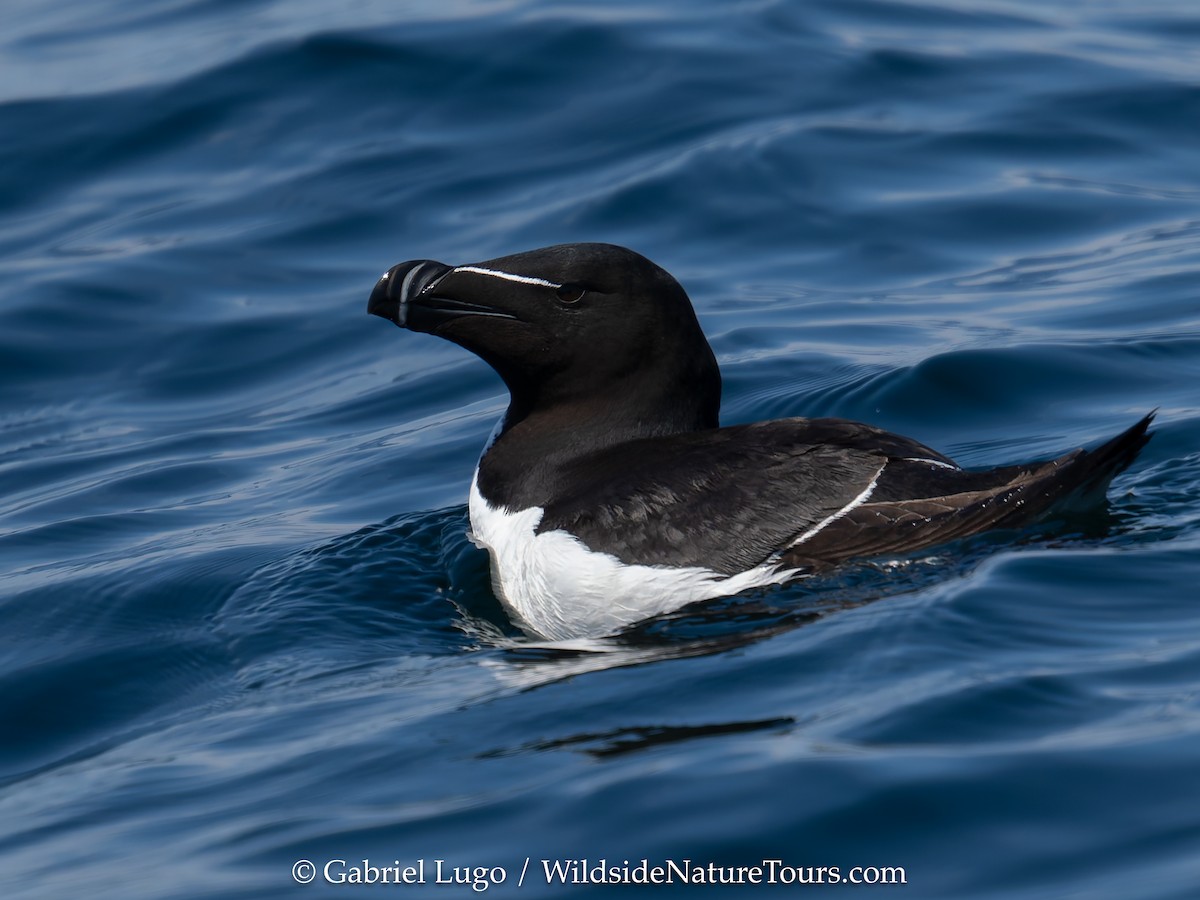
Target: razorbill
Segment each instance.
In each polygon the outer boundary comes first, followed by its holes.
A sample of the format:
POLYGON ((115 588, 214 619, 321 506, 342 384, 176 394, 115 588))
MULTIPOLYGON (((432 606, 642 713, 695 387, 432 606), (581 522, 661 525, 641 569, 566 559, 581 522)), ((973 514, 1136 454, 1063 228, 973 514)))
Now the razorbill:
POLYGON ((371 293, 367 310, 412 331, 434 334, 476 353, 501 376, 511 401, 482 453, 469 493, 472 540, 489 551, 494 589, 521 628, 533 635, 556 640, 607 635, 635 622, 696 601, 790 580, 853 558, 903 554, 994 528, 1026 525, 1069 497, 1101 497, 1112 477, 1131 463, 1147 440, 1152 414, 1093 451, 1075 450, 1055 459, 980 471, 964 470, 948 457, 912 439, 848 420, 791 418, 720 428, 718 420, 722 377, 686 292, 669 273, 631 250, 609 244, 577 242, 456 267, 429 260, 404 261, 385 272, 371 293))

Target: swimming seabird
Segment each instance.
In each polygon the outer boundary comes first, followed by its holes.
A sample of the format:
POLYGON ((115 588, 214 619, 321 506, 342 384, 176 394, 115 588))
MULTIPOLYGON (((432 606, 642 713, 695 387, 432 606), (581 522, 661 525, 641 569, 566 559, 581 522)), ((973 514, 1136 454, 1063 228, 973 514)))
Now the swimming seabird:
POLYGON ((631 250, 608 243, 562 244, 464 266, 417 259, 392 266, 373 287, 367 310, 409 330, 434 334, 474 352, 501 375, 511 399, 480 459, 470 489, 469 510, 473 541, 489 551, 494 589, 521 629, 551 640, 601 636, 688 603, 788 581, 852 559, 902 555, 992 529, 1026 526, 1068 499, 1101 498, 1111 479, 1131 463, 1147 441, 1152 414, 1092 451, 1075 450, 1053 459, 972 472, 914 439, 838 418, 791 418, 719 427, 721 380, 718 365, 683 287, 663 269, 631 250))

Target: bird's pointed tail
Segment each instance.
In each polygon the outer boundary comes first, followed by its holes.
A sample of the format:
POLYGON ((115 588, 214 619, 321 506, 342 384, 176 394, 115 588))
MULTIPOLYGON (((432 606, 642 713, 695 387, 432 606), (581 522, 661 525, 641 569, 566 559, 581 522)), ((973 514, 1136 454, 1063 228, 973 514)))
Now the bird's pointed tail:
POLYGON ((1131 427, 1093 450, 1081 452, 1070 461, 1071 468, 1075 469, 1069 491, 1056 505, 1060 508, 1084 508, 1096 504, 1105 494, 1112 479, 1127 468, 1133 462, 1152 436, 1148 430, 1157 412, 1156 408, 1131 427))

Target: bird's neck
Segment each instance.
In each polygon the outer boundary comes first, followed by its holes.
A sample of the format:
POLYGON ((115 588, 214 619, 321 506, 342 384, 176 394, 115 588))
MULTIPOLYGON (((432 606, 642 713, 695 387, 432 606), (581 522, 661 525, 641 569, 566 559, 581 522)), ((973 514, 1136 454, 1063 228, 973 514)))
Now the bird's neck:
POLYGON ((719 380, 715 397, 709 384, 705 390, 695 389, 683 396, 657 397, 643 384, 641 391, 574 399, 568 402, 527 405, 514 396, 496 437, 481 459, 479 471, 479 490, 489 502, 514 509, 542 506, 567 490, 565 470, 573 463, 612 446, 640 439, 718 428, 719 380))

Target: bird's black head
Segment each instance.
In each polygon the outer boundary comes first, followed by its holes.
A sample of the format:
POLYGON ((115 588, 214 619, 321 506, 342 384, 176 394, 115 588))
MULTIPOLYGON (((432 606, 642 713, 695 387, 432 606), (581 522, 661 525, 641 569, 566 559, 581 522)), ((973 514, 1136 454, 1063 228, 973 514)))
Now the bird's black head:
POLYGON ((459 344, 487 361, 503 379, 513 396, 506 427, 531 414, 571 410, 573 419, 600 417, 624 437, 716 427, 720 396, 720 378, 715 358, 701 330, 686 293, 671 275, 639 254, 619 246, 595 243, 559 245, 458 267, 427 260, 405 262, 391 268, 374 287, 367 310, 412 331, 427 332, 459 344))

